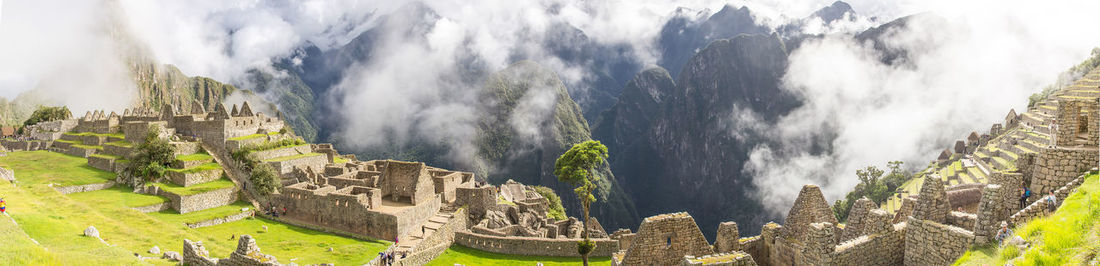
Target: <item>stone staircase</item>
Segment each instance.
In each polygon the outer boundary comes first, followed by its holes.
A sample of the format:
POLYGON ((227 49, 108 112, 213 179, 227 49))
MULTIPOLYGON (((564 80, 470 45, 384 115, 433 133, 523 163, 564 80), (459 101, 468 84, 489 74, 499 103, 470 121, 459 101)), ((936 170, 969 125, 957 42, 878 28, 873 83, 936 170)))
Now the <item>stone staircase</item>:
POLYGON ((423 233, 420 227, 413 228, 404 239, 398 239, 400 240, 394 251, 401 252, 407 252, 411 253, 434 245, 437 243, 423 243, 423 241, 439 231, 442 227, 453 219, 455 219, 454 213, 441 210, 438 213, 420 225, 424 227, 423 233))
MULTIPOLYGON (((1072 85, 1055 92, 1042 101, 1029 108, 1026 112, 1019 114, 1019 125, 1005 130, 999 136, 995 136, 984 145, 978 147, 971 155, 963 156, 955 162, 947 163, 923 173, 922 176, 940 178, 948 185, 955 185, 973 183, 986 183, 992 173, 1000 171, 1011 171, 1016 169, 1016 162, 1023 154, 1034 153, 1048 146, 1051 138, 1049 124, 1052 118, 1057 114, 1059 101, 1066 100, 1093 99, 1100 97, 1100 67, 1086 74, 1072 85)), ((907 191, 901 192, 895 201, 900 202, 901 198, 909 196, 911 192, 907 191)))

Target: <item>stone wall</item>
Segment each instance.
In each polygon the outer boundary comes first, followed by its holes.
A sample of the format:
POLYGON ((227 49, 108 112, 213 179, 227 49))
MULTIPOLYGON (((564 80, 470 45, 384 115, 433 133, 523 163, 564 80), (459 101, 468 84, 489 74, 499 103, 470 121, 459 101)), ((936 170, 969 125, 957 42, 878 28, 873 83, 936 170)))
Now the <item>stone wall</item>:
POLYGON ((819 187, 812 185, 805 185, 801 190, 794 204, 785 219, 784 224, 784 229, 779 236, 790 239, 800 239, 808 226, 812 223, 826 222, 836 225, 838 221, 828 203, 825 199, 819 187))
POLYGON ((282 176, 286 176, 293 172, 294 167, 309 167, 313 169, 322 169, 328 162, 323 154, 317 154, 317 155, 281 161, 266 162, 269 164, 282 176))
POLYGON ((630 248, 625 253, 620 264, 628 265, 651 264, 667 265, 676 264, 686 255, 699 256, 712 254, 713 250, 699 229, 693 218, 685 212, 665 214, 648 217, 643 220, 630 248))
MULTIPOLYGON (((1043 194, 1050 190, 1057 189, 1087 170, 1097 166, 1098 162, 1098 153, 1096 149, 1076 148, 1063 148, 1047 149, 1043 148, 1037 155, 1029 155, 1034 157, 1032 164, 1018 164, 1025 175, 1024 180, 1030 180, 1030 188, 1034 195, 1043 194)), ((1039 197, 1033 197, 1029 200, 1033 201, 1039 197)))
POLYGON ((837 246, 833 255, 832 262, 836 265, 900 265, 904 263, 905 233, 905 228, 892 226, 888 232, 861 236, 837 246))
POLYGON ((947 265, 952 263, 964 254, 974 240, 974 234, 970 231, 957 227, 951 226, 928 220, 921 220, 914 218, 909 218, 905 235, 904 265, 947 265))
POLYGON ((155 186, 147 186, 141 191, 145 194, 150 194, 162 196, 169 199, 171 208, 175 209, 181 214, 203 210, 227 205, 237 201, 238 197, 236 187, 229 187, 217 190, 191 195, 179 195, 168 192, 155 186))
POLYGON ((947 224, 952 226, 956 226, 962 228, 973 228, 976 226, 977 218, 976 214, 954 211, 953 211, 948 214, 947 224))
POLYGON ((108 157, 90 156, 86 159, 88 159, 87 164, 92 167, 98 169, 106 171, 113 171, 114 169, 113 164, 114 166, 114 159, 108 157))
POLYGON ((741 250, 739 230, 735 222, 724 222, 719 224, 715 243, 714 244, 714 251, 717 253, 726 253, 733 251, 741 250))
MULTIPOLYGON (((1049 207, 1049 203, 1040 199, 1048 194, 1036 195, 1037 199, 1031 204, 1020 210, 1008 218, 1008 222, 1014 225, 1023 223, 1043 214, 1049 207)), ((1055 208, 1061 205, 1064 200, 1070 194, 1085 181, 1085 176, 1082 175, 1068 182, 1063 186, 1055 190, 1055 208)))
POLYGON ((1077 137, 1081 129, 1085 129, 1085 134, 1086 138, 1084 144, 1090 146, 1097 146, 1098 137, 1097 133, 1100 119, 1097 118, 1098 108, 1096 99, 1088 100, 1063 100, 1059 101, 1059 106, 1057 114, 1056 114, 1058 129, 1055 133, 1058 146, 1077 146, 1077 137), (1088 117, 1082 122, 1080 116, 1088 117))
MULTIPOLYGON (((336 229, 379 239, 392 239, 402 236, 428 219, 437 213, 442 203, 437 196, 434 200, 429 200, 417 205, 404 207, 399 211, 384 213, 371 209, 368 203, 352 194, 342 195, 332 186, 302 190, 298 190, 288 187, 272 198, 272 204, 288 208, 288 213, 285 217, 303 222, 336 229)), ((351 190, 364 187, 348 187, 340 190, 351 190)))
MULTIPOLYGON (((506 237, 483 235, 465 231, 455 232, 455 244, 471 248, 494 253, 518 255, 539 256, 578 257, 577 250, 577 243, 580 239, 524 237, 511 236, 506 237)), ((597 248, 590 253, 590 257, 601 257, 610 256, 619 249, 619 241, 608 238, 598 239, 590 239, 596 242, 597 248)))
POLYGON ((713 254, 711 255, 706 255, 698 257, 690 256, 685 256, 679 265, 686 266, 706 265, 711 266, 747 266, 751 265, 753 266, 757 265, 753 258, 747 253, 739 251, 733 251, 733 252, 713 254))
POLYGON ((191 223, 185 223, 190 228, 199 228, 217 225, 230 222, 237 221, 247 218, 253 215, 253 211, 251 210, 223 217, 219 217, 208 220, 191 223))
MULTIPOLYGON (((251 153, 256 159, 261 161, 279 157, 296 155, 303 154, 308 154, 314 152, 307 143, 302 145, 292 146, 273 149, 260 151, 255 151, 251 153)), ((325 161, 328 162, 327 158, 325 161)))
POLYGON ((109 181, 102 183, 80 185, 60 187, 54 187, 54 189, 63 194, 68 194, 82 192, 93 191, 105 189, 113 187, 116 183, 113 181, 109 181))
MULTIPOLYGON (((222 177, 223 169, 211 169, 211 170, 192 172, 186 172, 168 171, 167 179, 174 184, 186 187, 218 180, 222 177)), ((89 162, 93 157, 89 157, 89 162)))

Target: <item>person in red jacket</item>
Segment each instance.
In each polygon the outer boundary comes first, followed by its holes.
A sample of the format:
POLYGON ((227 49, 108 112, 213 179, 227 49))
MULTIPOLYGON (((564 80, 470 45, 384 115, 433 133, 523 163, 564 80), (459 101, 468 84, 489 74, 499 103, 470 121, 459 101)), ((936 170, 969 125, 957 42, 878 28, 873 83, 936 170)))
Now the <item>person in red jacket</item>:
POLYGON ((6 203, 1 197, 0 200, 0 214, 6 214, 6 203))

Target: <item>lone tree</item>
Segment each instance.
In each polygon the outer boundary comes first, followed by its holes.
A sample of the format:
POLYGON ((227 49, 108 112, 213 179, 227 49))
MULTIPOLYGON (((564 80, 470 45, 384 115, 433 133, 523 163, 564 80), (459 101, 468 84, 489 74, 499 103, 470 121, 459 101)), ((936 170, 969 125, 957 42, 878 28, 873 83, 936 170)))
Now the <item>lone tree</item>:
POLYGON ((147 182, 152 182, 162 178, 166 175, 166 170, 175 158, 175 147, 165 139, 158 136, 160 128, 151 124, 143 143, 136 146, 130 157, 130 162, 124 171, 126 175, 130 177, 129 183, 133 186, 139 186, 147 182))
POLYGON ((598 141, 590 140, 575 145, 557 159, 554 173, 560 181, 576 187, 574 191, 582 204, 583 214, 582 232, 583 240, 578 242, 578 251, 582 258, 584 265, 588 265, 588 256, 596 247, 595 242, 589 240, 588 229, 590 205, 597 200, 593 194, 600 177, 594 173, 595 168, 603 164, 608 156, 607 148, 598 141))

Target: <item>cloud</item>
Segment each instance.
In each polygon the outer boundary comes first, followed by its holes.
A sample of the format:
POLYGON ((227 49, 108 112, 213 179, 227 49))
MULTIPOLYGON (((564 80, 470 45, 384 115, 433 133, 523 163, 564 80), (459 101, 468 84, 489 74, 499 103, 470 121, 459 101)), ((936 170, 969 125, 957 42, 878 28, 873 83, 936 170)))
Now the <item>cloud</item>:
POLYGON ((109 6, 90 1, 75 3, 66 1, 7 1, 2 3, 3 19, 0 23, 0 67, 0 97, 11 99, 20 93, 35 89, 35 98, 51 105, 67 105, 75 113, 101 109, 120 111, 129 106, 135 94, 135 88, 120 54, 124 52, 124 43, 110 33, 113 21, 109 18, 118 11, 109 6))
POLYGON ((926 16, 913 20, 909 27, 886 34, 886 46, 908 50, 908 62, 895 65, 881 64, 879 51, 848 36, 836 35, 807 42, 790 54, 790 65, 784 78, 784 88, 800 96, 806 103, 773 125, 772 144, 762 144, 754 148, 745 167, 760 191, 755 195, 775 214, 785 214, 802 184, 819 184, 830 201, 840 199, 858 183, 854 170, 870 165, 884 166, 887 161, 902 160, 912 168, 923 168, 940 151, 972 131, 985 132, 994 123, 1000 123, 1009 109, 1025 110, 1028 96, 1044 85, 1053 83, 1060 72, 1086 58, 1093 47, 1100 45, 1100 37, 1081 33, 1096 20, 1087 13, 1100 7, 1098 3, 1081 1, 1053 4, 1018 1, 985 1, 955 2, 933 1, 922 7, 941 17, 926 16), (989 6, 1029 6, 1025 8, 997 9, 989 6))

